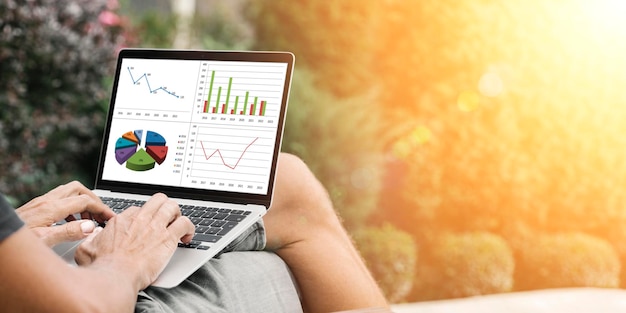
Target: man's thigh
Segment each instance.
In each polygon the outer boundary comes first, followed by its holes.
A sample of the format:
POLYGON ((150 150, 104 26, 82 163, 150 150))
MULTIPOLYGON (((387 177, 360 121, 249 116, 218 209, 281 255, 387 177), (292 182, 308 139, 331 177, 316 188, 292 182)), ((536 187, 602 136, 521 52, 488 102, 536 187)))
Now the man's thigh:
POLYGON ((207 263, 179 286, 171 289, 167 289, 150 287, 139 294, 136 312, 302 312, 296 287, 289 270, 283 260, 273 253, 262 251, 248 251, 246 252, 233 252, 225 253, 207 263))
POLYGON ((139 293, 135 312, 301 312, 302 310, 295 283, 288 267, 284 261, 274 253, 261 251, 265 245, 265 236, 263 220, 255 224, 226 248, 225 252, 212 259, 177 287, 169 289, 151 287, 139 293))

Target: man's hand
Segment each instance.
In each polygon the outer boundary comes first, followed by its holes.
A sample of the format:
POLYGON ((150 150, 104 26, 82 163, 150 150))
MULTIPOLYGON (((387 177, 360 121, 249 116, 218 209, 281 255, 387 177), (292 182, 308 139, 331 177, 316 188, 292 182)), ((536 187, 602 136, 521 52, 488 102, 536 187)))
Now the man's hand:
POLYGON ((132 280, 137 290, 141 290, 152 284, 163 270, 171 257, 180 241, 187 242, 191 241, 195 230, 194 226, 188 218, 181 215, 180 209, 176 202, 159 193, 155 195, 141 207, 131 207, 109 220, 105 229, 99 228, 84 241, 80 245, 75 255, 76 262, 82 266, 96 266, 103 270, 111 270, 123 273, 132 280))
POLYGON ((115 216, 114 212, 104 204, 96 195, 83 185, 75 181, 58 187, 39 197, 35 198, 16 210, 20 217, 31 230, 49 246, 53 246, 61 242, 79 240, 88 236, 96 227, 93 220, 102 223, 115 216), (64 219, 68 222, 57 226, 51 226, 56 222, 64 219), (80 214, 81 219, 76 220, 75 214, 80 214))

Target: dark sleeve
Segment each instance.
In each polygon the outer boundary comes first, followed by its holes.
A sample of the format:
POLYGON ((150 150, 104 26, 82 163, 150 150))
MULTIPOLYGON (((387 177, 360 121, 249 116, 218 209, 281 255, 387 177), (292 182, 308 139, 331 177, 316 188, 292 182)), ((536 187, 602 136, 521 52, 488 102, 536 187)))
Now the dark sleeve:
POLYGON ((17 215, 12 207, 7 201, 4 196, 0 192, 0 241, 2 241, 23 226, 23 222, 17 215))

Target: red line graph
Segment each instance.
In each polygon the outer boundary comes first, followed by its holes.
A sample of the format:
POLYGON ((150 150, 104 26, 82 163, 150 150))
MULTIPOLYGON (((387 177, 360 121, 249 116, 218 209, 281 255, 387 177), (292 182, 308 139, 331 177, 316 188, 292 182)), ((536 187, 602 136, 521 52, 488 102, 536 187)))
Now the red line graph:
POLYGON ((206 160, 208 160, 214 155, 217 153, 219 156, 223 165, 233 170, 236 169, 236 168, 246 152, 252 144, 254 144, 259 138, 260 137, 256 137, 250 144, 248 144, 239 157, 236 163, 232 166, 226 163, 226 162, 219 148, 214 151, 209 155, 207 155, 207 153, 205 149, 202 141, 200 141, 201 146, 206 160))

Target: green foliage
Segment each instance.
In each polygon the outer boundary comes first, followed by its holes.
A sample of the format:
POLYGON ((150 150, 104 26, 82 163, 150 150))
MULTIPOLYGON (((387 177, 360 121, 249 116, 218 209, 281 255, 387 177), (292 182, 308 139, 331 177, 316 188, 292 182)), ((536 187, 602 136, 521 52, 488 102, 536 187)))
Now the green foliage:
POLYGON ((398 303, 403 301, 411 290, 413 285, 413 279, 418 257, 418 249, 414 240, 408 233, 398 230, 390 224, 386 224, 381 227, 366 227, 355 232, 353 236, 359 250, 366 263, 383 291, 389 302, 398 303))
POLYGON ((442 234, 426 245, 421 251, 416 274, 415 285, 410 300, 430 300, 472 296, 486 294, 512 291, 513 283, 514 263, 513 254, 507 243, 499 236, 486 232, 474 232, 459 234, 442 234))
POLYGON ((623 120, 626 112, 619 108, 626 98, 622 90, 625 75, 615 75, 614 68, 623 66, 626 46, 622 44, 605 50, 613 42, 611 33, 594 33, 585 26, 593 26, 577 5, 564 6, 549 2, 531 5, 524 1, 491 2, 477 1, 427 1, 420 4, 396 1, 384 11, 394 17, 380 33, 385 51, 380 51, 379 65, 385 92, 382 96, 385 103, 399 103, 394 110, 385 110, 386 121, 408 125, 389 149, 398 148, 394 156, 406 163, 407 183, 394 199, 405 198, 405 203, 389 202, 391 218, 411 228, 423 216, 435 216, 436 223, 459 231, 481 229, 498 232, 510 222, 521 220, 535 228, 553 231, 597 229, 610 220, 624 215, 621 203, 626 202, 626 194, 616 187, 626 184, 626 164, 617 160, 624 158, 623 120), (484 96, 479 89, 480 77, 487 73, 498 76, 506 89, 496 97, 484 96), (422 126, 430 131, 432 137, 426 142, 415 144, 410 130, 422 126), (459 102, 464 92, 476 96, 476 107, 469 109, 459 102), (391 36, 405 30, 403 41, 391 36), (573 26, 582 30, 578 36, 571 36, 573 26), (393 57, 383 57, 392 52, 393 57))
POLYGON ((171 48, 175 34, 177 19, 175 15, 165 14, 155 10, 150 10, 139 14, 134 14, 135 18, 133 20, 133 33, 138 46, 149 48, 171 48))
POLYGON ((328 190, 348 229, 357 229, 377 207, 384 158, 382 152, 384 139, 378 114, 383 108, 377 100, 377 92, 371 85, 374 77, 365 65, 371 60, 373 38, 367 33, 375 27, 376 21, 369 19, 369 14, 376 11, 376 6, 364 5, 357 1, 327 1, 323 2, 289 1, 260 1, 251 3, 248 16, 255 30, 254 49, 292 51, 296 56, 296 66, 282 150, 299 155, 312 169, 328 190))
POLYGON ((76 0, 48 1, 9 1, 0 2, 0 138, 0 190, 15 197, 18 202, 23 202, 69 179, 82 178, 86 184, 92 183, 104 119, 104 104, 109 93, 104 81, 110 76, 121 29, 113 25, 102 24, 99 19, 106 10, 106 1, 76 0))
POLYGON ((328 190, 338 211, 343 218, 348 228, 355 228, 363 224, 367 216, 375 209, 380 185, 380 170, 383 159, 376 153, 380 148, 379 143, 369 138, 375 138, 380 129, 375 120, 370 120, 371 112, 362 110, 362 103, 369 101, 367 97, 348 99, 339 99, 314 87, 313 79, 307 70, 299 67, 294 76, 289 104, 282 150, 300 156, 308 165, 328 190))
POLYGON ((294 1, 284 1, 265 0, 251 2, 250 17, 255 27, 256 39, 255 49, 285 50, 294 52, 301 66, 315 68, 314 80, 316 85, 338 97, 351 97, 371 88, 376 75, 371 66, 377 37, 374 32, 382 20, 372 17, 378 15, 381 4, 377 1, 368 1, 366 5, 360 0, 294 1))
MULTIPOLYGON (((396 1, 386 2, 384 13, 375 17, 386 20, 378 35, 380 40, 375 71, 381 75, 381 103, 394 104, 394 110, 384 110, 381 120, 386 121, 396 140, 389 143, 392 175, 405 178, 404 183, 383 190, 391 195, 383 199, 383 218, 420 239, 424 228, 461 232, 486 231, 502 236, 509 242, 519 240, 511 237, 510 229, 518 227, 531 232, 583 232, 614 243, 621 259, 626 260, 626 252, 622 245, 626 195, 618 186, 626 185, 626 163, 619 161, 624 159, 624 86, 626 75, 614 69, 625 67, 626 44, 616 39, 624 36, 624 25, 615 16, 607 15, 602 20, 589 17, 601 10, 616 8, 591 1, 568 3, 513 1, 396 1), (503 87, 502 94, 491 96, 481 90, 481 81, 486 74, 496 76, 503 87), (603 29, 607 24, 622 26, 603 29), (429 136, 419 136, 424 128, 429 136)), ((575 271, 564 273, 554 272, 559 285, 615 286, 614 255, 598 251, 598 259, 589 262, 601 263, 600 257, 606 257, 607 266, 593 265, 597 281, 575 271)), ((537 244, 526 247, 524 257, 539 263, 515 259, 524 268, 516 270, 516 275, 533 277, 541 268, 540 260, 549 256, 542 247, 537 244)), ((569 256, 564 252, 552 254, 554 264, 567 264, 569 256)), ((545 288, 550 277, 535 284, 534 288, 545 288)), ((585 247, 576 236, 563 237, 585 247)), ((431 247, 420 249, 420 261, 425 253, 431 247)), ((436 237, 442 233, 434 231, 427 236, 436 237)))
POLYGON ((605 287, 614 288, 619 286, 620 272, 620 262, 619 257, 611 245, 602 239, 581 233, 564 233, 553 235, 541 235, 529 238, 515 254, 518 254, 515 275, 515 290, 525 290, 549 288, 576 287, 605 287))
POLYGON ((223 0, 221 1, 214 1, 208 12, 197 12, 192 24, 192 28, 196 37, 201 41, 201 46, 206 49, 215 50, 248 50, 252 44, 253 38, 252 30, 247 27, 247 21, 239 15, 239 14, 228 1, 223 0))

